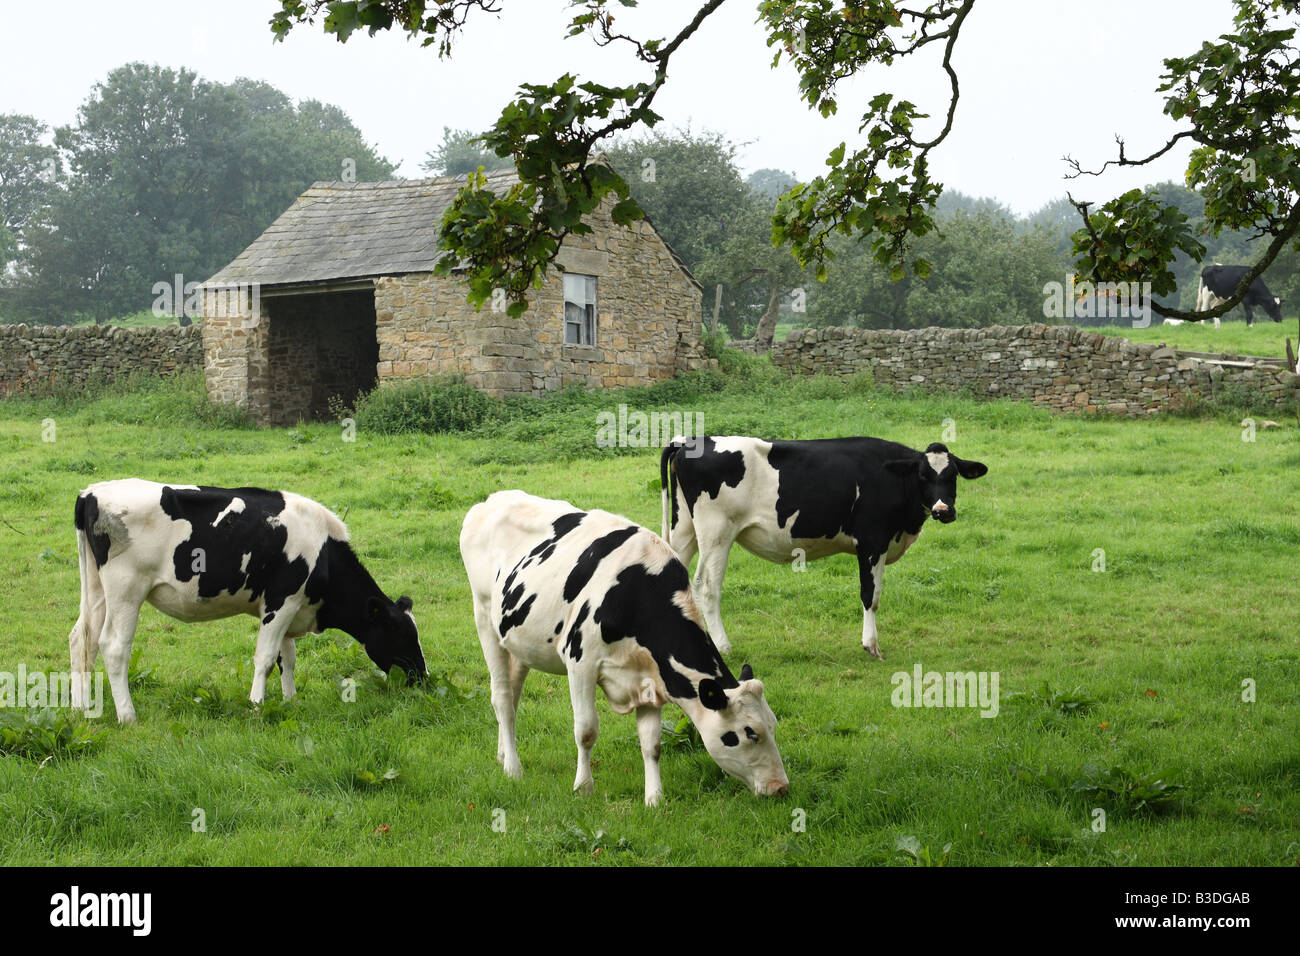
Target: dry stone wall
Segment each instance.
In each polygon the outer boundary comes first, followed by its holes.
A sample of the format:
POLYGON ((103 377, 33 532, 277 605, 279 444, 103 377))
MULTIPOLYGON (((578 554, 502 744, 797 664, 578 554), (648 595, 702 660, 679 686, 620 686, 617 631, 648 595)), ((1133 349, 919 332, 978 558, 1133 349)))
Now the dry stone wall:
POLYGON ((1225 389, 1239 389, 1279 408, 1300 400, 1300 376, 1278 365, 1256 364, 1240 356, 1211 357, 1094 333, 1077 327, 1037 325, 968 329, 872 330, 838 327, 792 331, 784 342, 773 343, 773 363, 792 374, 829 374, 843 377, 869 371, 876 383, 899 390, 911 387, 956 391, 968 389, 980 397, 1026 400, 1059 411, 1143 416, 1173 407, 1193 396, 1206 399, 1225 389))
POLYGON ((31 326, 19 325, 0 325, 0 395, 39 393, 58 386, 81 385, 97 381, 116 381, 137 372, 164 375, 183 370, 202 368, 204 363, 202 333, 198 327, 165 326, 132 328, 115 326, 31 326))

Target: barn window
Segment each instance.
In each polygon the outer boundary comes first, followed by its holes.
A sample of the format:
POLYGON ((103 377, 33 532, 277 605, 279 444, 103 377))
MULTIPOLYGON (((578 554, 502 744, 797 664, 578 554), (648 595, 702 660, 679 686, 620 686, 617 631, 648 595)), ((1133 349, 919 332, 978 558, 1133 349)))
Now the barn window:
POLYGON ((564 344, 585 345, 596 345, 596 276, 565 273, 563 279, 564 301, 564 344))

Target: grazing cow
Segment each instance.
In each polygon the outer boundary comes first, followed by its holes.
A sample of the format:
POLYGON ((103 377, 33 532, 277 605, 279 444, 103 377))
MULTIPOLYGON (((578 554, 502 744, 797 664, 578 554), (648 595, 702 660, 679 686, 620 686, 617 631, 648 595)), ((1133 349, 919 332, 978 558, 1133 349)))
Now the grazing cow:
MULTIPOLYGON (((1216 307, 1231 296, 1249 269, 1244 266, 1227 266, 1216 264, 1203 269, 1198 287, 1196 311, 1206 311, 1216 307)), ((1241 302, 1248 326, 1253 323, 1252 306, 1260 306, 1274 322, 1282 322, 1280 306, 1282 300, 1271 293, 1261 276, 1254 280, 1241 302)), ((1216 317, 1215 324, 1216 328, 1220 325, 1216 317)))
POLYGON ((139 612, 145 601, 173 618, 190 623, 252 613, 260 619, 250 700, 261 703, 271 669, 279 658, 283 696, 294 695, 295 637, 336 627, 356 638, 379 668, 400 667, 416 678, 427 673, 408 597, 390 601, 355 556, 344 523, 321 504, 289 492, 160 484, 133 478, 92 484, 80 493, 74 510, 81 578, 80 614, 69 636, 74 706, 85 706, 96 654, 102 650, 119 722, 134 722, 135 714, 128 687, 128 668, 139 612))
POLYGON ((472 593, 476 626, 490 674, 492 703, 499 726, 497 758, 510 778, 522 775, 515 740, 515 717, 524 680, 530 669, 568 676, 578 757, 574 791, 592 793, 591 752, 597 736, 596 687, 601 686, 613 711, 623 714, 635 709, 645 772, 645 804, 655 806, 662 795, 659 767, 662 706, 671 699, 696 725, 707 751, 726 773, 743 781, 756 795, 783 795, 789 786, 774 737, 776 719, 765 699, 763 685, 745 664, 738 681, 729 671, 707 633, 692 596, 688 572, 664 541, 623 517, 600 511, 583 512, 567 502, 537 498, 518 491, 501 491, 469 509, 459 542, 472 593))
POLYGON ((699 550, 694 586, 712 637, 724 654, 731 648, 720 618, 721 588, 732 543, 772 562, 786 563, 798 558, 810 560, 841 553, 856 553, 859 564, 861 601, 864 609, 863 648, 880 659, 876 621, 884 566, 900 559, 917 538, 928 515, 946 524, 955 520, 956 478, 976 479, 988 471, 984 464, 955 457, 942 443, 932 443, 923 453, 894 442, 865 437, 771 442, 749 437, 706 437, 702 439, 674 439, 660 457, 664 536, 685 564, 699 550))

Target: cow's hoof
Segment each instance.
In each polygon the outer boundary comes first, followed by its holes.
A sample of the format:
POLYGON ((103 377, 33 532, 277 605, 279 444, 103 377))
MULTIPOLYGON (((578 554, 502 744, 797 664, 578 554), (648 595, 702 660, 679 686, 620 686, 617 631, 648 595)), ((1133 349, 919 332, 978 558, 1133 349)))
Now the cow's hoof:
POLYGON ((661 801, 662 793, 647 793, 645 797, 645 807, 657 807, 661 801))
POLYGON ((864 650, 873 658, 883 661, 884 659, 883 655, 879 648, 874 646, 864 646, 864 650))
POLYGON ((504 761, 504 771, 507 776, 516 780, 522 778, 522 766, 516 759, 515 761, 504 761))
POLYGON ((574 790, 574 794, 591 795, 594 793, 594 781, 589 780, 584 782, 575 783, 574 790))

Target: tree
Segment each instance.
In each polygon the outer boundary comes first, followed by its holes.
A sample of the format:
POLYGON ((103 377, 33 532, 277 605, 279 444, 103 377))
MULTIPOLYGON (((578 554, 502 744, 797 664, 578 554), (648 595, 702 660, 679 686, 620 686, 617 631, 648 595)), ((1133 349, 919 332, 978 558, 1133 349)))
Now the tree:
POLYGON ((56 188, 58 170, 57 151, 45 142, 49 128, 33 117, 16 114, 0 114, 0 276, 8 264, 16 258, 25 233, 44 213, 56 188))
MULTIPOLYGON (((922 133, 917 124, 929 116, 916 104, 884 90, 873 97, 861 117, 859 144, 839 143, 828 156, 829 172, 791 188, 776 207, 772 234, 775 244, 788 242, 799 261, 825 277, 835 235, 858 237, 895 279, 929 274, 930 262, 912 251, 916 241, 935 230, 932 212, 943 187, 930 177, 930 155, 942 146, 955 122, 961 92, 953 55, 976 0, 932 0, 911 6, 891 0, 763 0, 758 7, 769 45, 794 66, 804 102, 826 117, 839 110, 839 84, 872 65, 889 65, 934 48, 950 90, 936 130, 922 133)), ((625 87, 578 81, 568 73, 550 84, 525 84, 483 140, 495 154, 513 156, 522 181, 503 196, 492 196, 477 179, 462 190, 443 223, 444 269, 461 262, 468 267, 471 302, 482 303, 496 286, 508 289, 515 316, 525 309, 524 293, 539 282, 565 236, 588 231, 581 218, 613 193, 616 222, 630 222, 641 212, 624 178, 590 162, 600 143, 615 134, 660 121, 652 103, 668 77, 669 62, 724 0, 706 0, 673 37, 641 39, 619 32, 613 10, 634 0, 572 0, 567 35, 589 34, 598 45, 627 44, 652 74, 625 87)), ((1209 229, 1250 229, 1273 240, 1232 297, 1208 313, 1186 313, 1155 302, 1157 313, 1198 320, 1228 311, 1300 230, 1300 158, 1292 123, 1300 108, 1300 60, 1293 45, 1297 13, 1291 0, 1235 0, 1233 30, 1184 58, 1167 58, 1159 91, 1167 94, 1165 112, 1184 127, 1146 157, 1130 158, 1121 140, 1118 158, 1091 172, 1075 164, 1077 176, 1150 163, 1185 139, 1197 144, 1188 167, 1188 183, 1205 195, 1209 229)), ((1075 202, 1084 226, 1073 235, 1078 271, 1096 282, 1149 281, 1157 295, 1172 292, 1174 278, 1169 266, 1180 251, 1198 262, 1203 254, 1184 214, 1149 191, 1131 190, 1094 210, 1092 202, 1075 202)), ((473 16, 500 10, 493 0, 282 0, 270 24, 276 38, 323 13, 323 29, 344 42, 357 30, 401 29, 447 56, 473 16)))
POLYGON ((474 171, 481 166, 488 171, 510 167, 513 163, 509 156, 501 157, 480 147, 477 135, 468 130, 454 130, 444 125, 441 145, 426 154, 426 159, 421 168, 438 176, 463 176, 474 171))
POLYGON ((394 168, 368 146, 344 112, 333 106, 307 100, 296 108, 284 94, 265 83, 241 78, 228 85, 206 82, 191 72, 133 63, 113 70, 80 107, 76 123, 56 130, 55 141, 69 175, 51 195, 41 222, 23 233, 22 268, 13 296, 17 310, 42 321, 61 322, 88 315, 98 321, 147 308, 155 299, 156 283, 199 282, 209 277, 245 247, 315 180, 386 179, 394 168))

